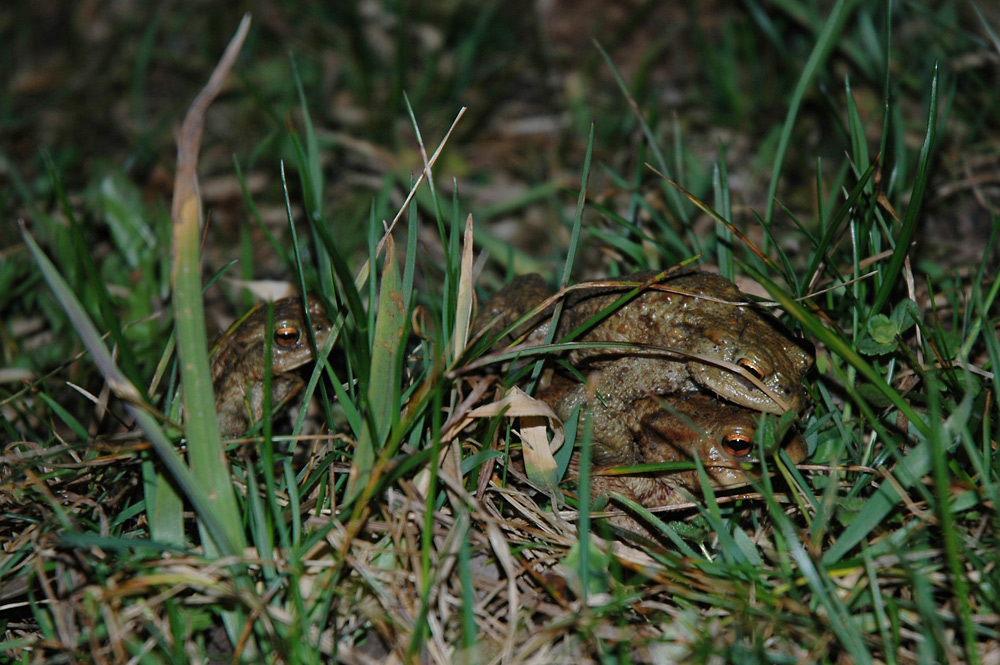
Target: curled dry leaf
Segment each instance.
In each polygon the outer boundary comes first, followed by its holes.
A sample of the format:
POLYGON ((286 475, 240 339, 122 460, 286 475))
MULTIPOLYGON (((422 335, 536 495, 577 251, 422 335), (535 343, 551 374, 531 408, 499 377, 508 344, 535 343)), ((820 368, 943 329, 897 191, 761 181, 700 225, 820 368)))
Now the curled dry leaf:
POLYGON ((225 281, 237 289, 245 289, 251 293, 256 300, 263 301, 274 301, 289 297, 296 295, 296 286, 292 283, 286 280, 245 280, 234 278, 224 278, 225 281))
POLYGON ((557 466, 553 455, 562 445, 565 439, 560 420, 546 403, 533 397, 516 387, 512 387, 501 400, 477 408, 470 412, 469 418, 483 418, 494 417, 500 414, 513 418, 520 418, 520 429, 515 431, 524 444, 523 451, 525 466, 529 478, 540 485, 555 489, 558 483, 557 466), (550 443, 547 430, 550 425, 554 432, 550 443))

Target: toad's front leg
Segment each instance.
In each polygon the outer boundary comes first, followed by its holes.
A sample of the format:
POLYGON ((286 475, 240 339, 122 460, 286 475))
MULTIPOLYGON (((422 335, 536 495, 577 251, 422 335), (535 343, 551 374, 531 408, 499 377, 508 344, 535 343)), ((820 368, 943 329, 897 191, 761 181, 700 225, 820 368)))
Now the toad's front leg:
MULTIPOLYGON (((635 401, 650 394, 659 395, 677 392, 689 392, 696 389, 684 364, 658 356, 628 356, 614 361, 591 373, 586 384, 578 384, 564 393, 556 406, 556 413, 565 422, 578 406, 589 405, 592 443, 592 458, 595 465, 624 465, 636 463, 639 457, 634 438, 640 424, 632 411, 635 401)), ((584 435, 586 421, 581 418, 577 431, 578 439, 584 435)))

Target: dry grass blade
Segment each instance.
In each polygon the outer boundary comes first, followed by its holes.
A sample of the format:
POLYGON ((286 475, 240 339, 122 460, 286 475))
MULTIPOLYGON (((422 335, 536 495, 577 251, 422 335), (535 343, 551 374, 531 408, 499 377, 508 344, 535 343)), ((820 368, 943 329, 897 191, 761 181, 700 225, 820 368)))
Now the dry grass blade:
POLYGON ((471 322, 474 291, 473 287, 474 279, 472 274, 474 245, 473 240, 473 216, 469 214, 466 221, 463 243, 459 283, 459 289, 456 300, 457 313, 453 335, 453 359, 458 360, 464 350, 468 341, 469 329, 471 322))
MULTIPOLYGON (((390 236, 424 180, 429 177, 431 170, 442 152, 458 123, 465 114, 466 108, 462 107, 459 111, 446 134, 430 158, 426 160, 425 166, 417 180, 413 184, 408 193, 391 222, 386 225, 383 235, 376 247, 375 257, 380 255, 387 238, 390 236)), ((369 277, 371 266, 367 259, 359 271, 355 281, 356 288, 360 288, 369 277)))
POLYGON ((515 386, 500 400, 477 408, 468 413, 466 417, 468 421, 477 418, 492 418, 502 414, 508 418, 521 418, 521 428, 516 433, 524 444, 523 451, 526 470, 530 479, 539 485, 556 491, 558 486, 557 467, 553 454, 561 448, 566 439, 559 418, 545 402, 534 398, 515 386), (550 442, 548 433, 551 429, 553 434, 550 442))

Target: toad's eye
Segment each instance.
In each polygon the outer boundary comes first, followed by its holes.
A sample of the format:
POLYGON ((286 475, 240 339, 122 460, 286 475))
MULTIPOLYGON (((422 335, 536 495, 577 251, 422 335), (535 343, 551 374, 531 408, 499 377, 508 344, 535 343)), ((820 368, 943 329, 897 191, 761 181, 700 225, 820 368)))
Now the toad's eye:
POLYGON ((290 348, 294 346, 299 342, 301 335, 298 327, 292 326, 283 326, 274 330, 273 340, 276 345, 283 348, 290 348))
POLYGON ((764 379, 766 372, 762 364, 752 358, 744 357, 737 360, 737 365, 747 370, 751 375, 760 380, 764 379))
POLYGON ((737 458, 749 456, 753 446, 752 435, 742 432, 735 432, 724 435, 721 442, 727 452, 737 458))

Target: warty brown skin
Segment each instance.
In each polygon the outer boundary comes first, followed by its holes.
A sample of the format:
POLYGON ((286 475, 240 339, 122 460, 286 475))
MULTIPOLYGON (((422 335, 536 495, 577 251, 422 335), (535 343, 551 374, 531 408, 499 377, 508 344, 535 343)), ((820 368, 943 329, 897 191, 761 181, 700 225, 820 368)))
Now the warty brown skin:
MULTIPOLYGON (((644 396, 706 390, 748 409, 776 413, 804 408, 807 400, 802 380, 814 362, 810 354, 784 332, 774 316, 753 306, 732 282, 716 274, 686 271, 658 281, 659 288, 647 288, 596 323, 575 339, 578 343, 605 342, 640 345, 645 348, 579 348, 568 355, 569 362, 588 374, 588 382, 567 390, 554 408, 565 421, 578 405, 590 404, 593 439, 603 443, 609 452, 630 445, 636 426, 631 406, 644 396), (779 402, 734 370, 733 365, 753 374, 778 398, 779 402)), ((526 275, 511 282, 483 307, 475 322, 478 329, 495 319, 494 330, 503 330, 552 293, 538 275, 526 275)), ((633 283, 609 288, 595 287, 568 292, 555 337, 556 341, 614 305, 615 301, 634 288, 633 283)), ((514 333, 526 336, 529 343, 542 343, 547 333, 552 309, 548 307, 514 333)), ((656 277, 655 272, 642 272, 606 281, 644 283, 656 277)))
MULTIPOLYGON (((703 393, 684 393, 658 398, 644 397, 633 404, 637 429, 634 433, 634 444, 626 450, 614 450, 616 457, 603 466, 594 466, 589 489, 594 499, 618 494, 648 508, 685 504, 702 492, 697 470, 663 471, 629 475, 600 475, 602 470, 610 467, 701 460, 713 489, 722 490, 745 486, 759 464, 758 447, 754 440, 761 413, 723 401, 703 393)), ((805 460, 807 445, 796 431, 789 431, 781 445, 793 464, 805 460)), ((610 517, 608 521, 614 526, 643 535, 649 535, 642 523, 627 514, 610 517)))
MULTIPOLYGON (((264 378, 268 306, 262 302, 229 329, 214 349, 210 358, 216 409, 220 430, 224 437, 231 437, 242 433, 263 417, 264 378)), ((306 329, 306 321, 299 296, 274 301, 271 352, 272 377, 271 382, 272 406, 278 407, 286 403, 302 388, 303 380, 292 371, 312 361, 315 357, 306 329)), ((307 299, 316 347, 322 347, 328 339, 332 326, 318 301, 311 296, 307 299)))

